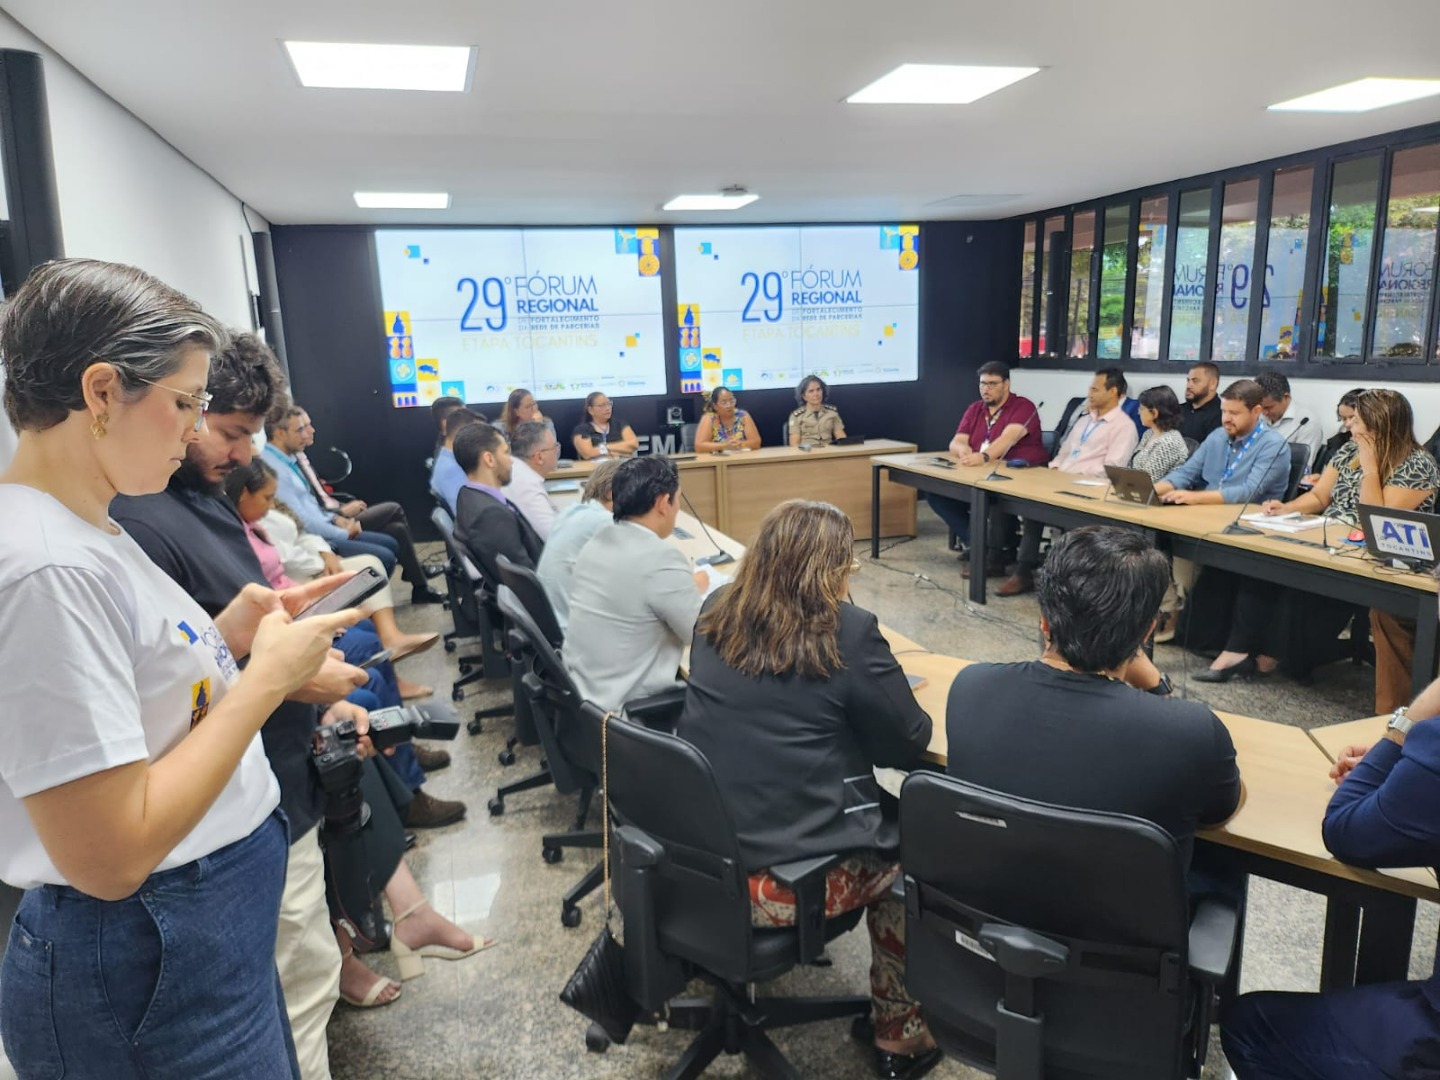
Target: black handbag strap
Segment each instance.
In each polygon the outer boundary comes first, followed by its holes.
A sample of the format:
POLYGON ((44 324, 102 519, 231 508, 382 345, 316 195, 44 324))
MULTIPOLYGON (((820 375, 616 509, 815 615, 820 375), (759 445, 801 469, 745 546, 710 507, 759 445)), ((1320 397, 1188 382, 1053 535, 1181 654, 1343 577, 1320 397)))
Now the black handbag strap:
POLYGON ((602 817, 602 865, 604 920, 605 931, 609 931, 612 911, 611 874, 609 851, 610 817, 608 797, 609 793, 608 772, 608 729, 610 721, 617 714, 612 710, 607 710, 601 722, 601 746, 602 756, 601 769, 602 817))

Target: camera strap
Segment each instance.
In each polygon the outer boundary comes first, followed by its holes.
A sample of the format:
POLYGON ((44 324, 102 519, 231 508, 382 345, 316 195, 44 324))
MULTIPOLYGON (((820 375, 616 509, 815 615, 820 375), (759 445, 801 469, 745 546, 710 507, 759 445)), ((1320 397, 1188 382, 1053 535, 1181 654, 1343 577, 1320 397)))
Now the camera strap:
POLYGON ((602 773, 601 777, 602 799, 602 855, 603 897, 605 928, 608 932, 612 912, 611 893, 611 870, 609 854, 609 841, 610 823, 608 803, 609 786, 608 781, 608 731, 609 723, 616 713, 612 710, 606 712, 602 720, 602 773))

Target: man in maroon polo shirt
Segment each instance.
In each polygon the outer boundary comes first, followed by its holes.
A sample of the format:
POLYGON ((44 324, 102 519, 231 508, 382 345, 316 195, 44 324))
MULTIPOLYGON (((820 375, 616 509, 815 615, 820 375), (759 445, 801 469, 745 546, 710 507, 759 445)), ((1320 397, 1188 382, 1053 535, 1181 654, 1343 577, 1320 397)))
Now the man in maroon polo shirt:
MULTIPOLYGON (((1037 408, 1029 399, 1010 393, 1010 371, 1007 364, 992 361, 981 366, 978 371, 980 398, 965 411, 948 450, 964 467, 1020 460, 1031 466, 1047 464, 1049 456, 1043 445, 1037 408)), ((986 571, 987 576, 1003 576, 1007 548, 1013 551, 1016 521, 1013 516, 996 514, 992 522, 986 571)), ((968 548, 970 541, 970 507, 965 502, 928 493, 926 498, 932 508, 968 548)))

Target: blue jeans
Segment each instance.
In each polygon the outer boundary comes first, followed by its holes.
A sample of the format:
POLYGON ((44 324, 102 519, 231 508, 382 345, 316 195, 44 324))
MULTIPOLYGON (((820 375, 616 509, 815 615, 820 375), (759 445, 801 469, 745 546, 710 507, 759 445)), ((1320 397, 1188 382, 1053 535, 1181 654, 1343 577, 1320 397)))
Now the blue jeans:
POLYGON ((343 558, 358 555, 372 555, 381 561, 387 575, 392 574, 397 564, 399 552, 399 543, 386 533, 363 531, 351 539, 331 541, 330 545, 337 555, 343 558))
POLYGON ((1222 1043, 1225 1055, 1238 1080, 1390 1080, 1390 1075, 1381 1069, 1337 1027, 1331 1010, 1341 1006, 1344 999, 1385 994, 1387 986, 1372 985, 1327 995, 1309 993, 1263 992, 1244 994, 1222 1019, 1222 1043))
POLYGON ((62 885, 27 890, 20 903, 0 970, 0 1038, 20 1080, 99 1076, 111 1080, 298 1080, 299 1073, 275 965, 276 934, 288 852, 288 828, 279 810, 247 837, 184 866, 152 874, 134 895, 122 901, 103 901, 62 885))

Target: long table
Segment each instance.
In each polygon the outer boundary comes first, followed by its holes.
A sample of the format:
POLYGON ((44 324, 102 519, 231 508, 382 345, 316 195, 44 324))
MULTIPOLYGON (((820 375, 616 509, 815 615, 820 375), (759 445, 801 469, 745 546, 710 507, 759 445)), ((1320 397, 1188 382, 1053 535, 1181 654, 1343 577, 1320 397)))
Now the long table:
MULTIPOLYGON (((855 445, 819 447, 806 451, 789 447, 767 447, 751 452, 688 455, 672 458, 680 471, 682 489, 695 514, 712 527, 748 541, 753 539, 765 514, 783 500, 800 497, 832 502, 851 517, 857 538, 913 535, 916 529, 916 499, 913 492, 898 486, 877 494, 865 483, 873 454, 915 450, 915 444, 883 439, 871 439, 855 445)), ((598 463, 594 461, 564 462, 547 479, 585 479, 598 463)))
MULTIPOLYGON (((1243 509, 1224 505, 1192 506, 1142 506, 1108 497, 1108 485, 1047 468, 1017 470, 937 466, 931 460, 944 454, 880 454, 872 459, 872 489, 879 493, 882 472, 893 484, 967 501, 972 511, 972 563, 985 565, 989 514, 1016 514, 1065 528, 1101 523, 1122 524, 1144 531, 1153 538, 1164 535, 1173 553, 1191 561, 1361 606, 1379 609, 1416 620, 1416 641, 1412 683, 1416 694, 1435 676, 1440 619, 1436 582, 1430 575, 1404 572, 1358 557, 1363 548, 1331 553, 1343 545, 1342 525, 1296 533, 1228 534, 1223 531, 1243 509)), ((972 602, 986 603, 985 574, 973 573, 969 581, 972 602)), ((879 558, 879 543, 872 539, 871 558, 879 558)))
MULTIPOLYGON (((1213 847, 1223 862, 1236 869, 1318 893, 1327 898, 1321 977, 1324 990, 1407 977, 1417 898, 1440 903, 1440 890, 1430 869, 1417 868, 1377 871, 1353 867, 1338 860, 1325 849, 1320 827, 1335 784, 1328 778, 1329 761, 1309 734, 1299 727, 1223 712, 1218 715, 1231 735, 1246 793, 1242 807, 1225 824, 1198 832, 1197 840, 1213 847)), ((906 673, 927 679, 915 696, 936 723, 926 758, 943 768, 948 756, 944 718, 950 683, 969 662, 930 653, 897 657, 906 673)), ((1344 732, 1345 744, 1353 740, 1354 730, 1344 732)), ((1357 723, 1374 727, 1373 719, 1357 723)))

